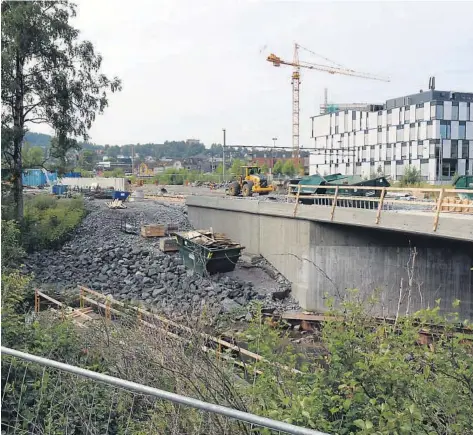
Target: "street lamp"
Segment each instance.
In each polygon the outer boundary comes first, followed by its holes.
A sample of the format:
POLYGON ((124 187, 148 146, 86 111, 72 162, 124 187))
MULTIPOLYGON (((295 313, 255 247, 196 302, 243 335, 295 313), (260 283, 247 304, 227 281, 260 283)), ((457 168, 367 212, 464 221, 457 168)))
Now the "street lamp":
POLYGON ((222 129, 223 131, 223 143, 222 162, 222 180, 224 183, 225 179, 225 155, 226 137, 226 129, 222 129))
POLYGON ((271 153, 271 172, 272 174, 272 170, 274 166, 274 160, 273 151, 276 145, 277 138, 275 137, 272 138, 273 144, 273 149, 271 153))

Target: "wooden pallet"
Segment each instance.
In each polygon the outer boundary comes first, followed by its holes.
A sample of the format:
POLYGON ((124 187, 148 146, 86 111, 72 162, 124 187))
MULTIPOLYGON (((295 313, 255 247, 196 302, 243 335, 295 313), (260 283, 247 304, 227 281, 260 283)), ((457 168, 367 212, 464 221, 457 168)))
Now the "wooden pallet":
POLYGON ((468 199, 460 199, 457 197, 448 197, 443 200, 441 207, 441 212, 458 212, 472 214, 473 212, 473 201, 468 199))
POLYGON ((177 240, 173 237, 168 237, 164 238, 160 238, 160 250, 164 252, 173 252, 178 251, 178 247, 177 240))
POLYGON ((141 236, 146 237, 164 237, 166 234, 166 226, 164 225, 158 224, 156 225, 145 225, 141 227, 141 236))

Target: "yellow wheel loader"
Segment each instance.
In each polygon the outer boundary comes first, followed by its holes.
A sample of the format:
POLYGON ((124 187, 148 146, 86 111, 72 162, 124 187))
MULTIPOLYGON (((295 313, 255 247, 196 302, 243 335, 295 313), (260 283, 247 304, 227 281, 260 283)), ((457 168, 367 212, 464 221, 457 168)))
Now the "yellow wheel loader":
POLYGON ((252 196, 253 193, 258 193, 261 195, 266 195, 273 191, 273 187, 268 185, 268 181, 264 174, 261 173, 261 168, 257 166, 242 166, 241 168, 242 174, 236 177, 236 179, 230 183, 227 190, 227 194, 231 196, 237 196, 241 194, 246 197, 252 196))

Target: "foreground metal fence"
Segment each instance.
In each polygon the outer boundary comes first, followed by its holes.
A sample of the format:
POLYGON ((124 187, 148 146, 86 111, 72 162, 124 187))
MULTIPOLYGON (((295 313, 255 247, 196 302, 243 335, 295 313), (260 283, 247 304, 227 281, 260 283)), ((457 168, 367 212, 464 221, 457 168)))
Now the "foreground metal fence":
MULTIPOLYGON (((11 349, 2 346, 1 351, 3 359, 6 355, 25 361, 27 367, 31 363, 36 364, 64 372, 69 373, 101 383, 145 396, 150 396, 193 408, 203 411, 220 415, 256 426, 267 428, 280 433, 300 435, 328 435, 321 432, 270 419, 227 407, 206 402, 189 397, 161 390, 100 373, 95 372, 78 367, 11 349)), ((15 433, 20 433, 15 426, 15 433)), ((17 386, 22 390, 24 386, 17 386)), ((92 415, 93 408, 89 411, 92 415)), ((67 407, 64 405, 65 413, 67 407)), ((19 399, 21 402, 21 393, 19 399)))
POLYGON ((473 191, 468 189, 424 188, 405 188, 369 186, 331 185, 321 186, 294 184, 289 184, 288 198, 295 199, 294 214, 296 217, 299 204, 311 204, 331 207, 331 220, 333 220, 337 209, 346 207, 376 210, 375 224, 379 224, 383 211, 412 211, 431 212, 433 216, 433 231, 437 230, 440 216, 446 213, 458 213, 473 216, 473 191), (458 198, 460 194, 464 198, 458 198))

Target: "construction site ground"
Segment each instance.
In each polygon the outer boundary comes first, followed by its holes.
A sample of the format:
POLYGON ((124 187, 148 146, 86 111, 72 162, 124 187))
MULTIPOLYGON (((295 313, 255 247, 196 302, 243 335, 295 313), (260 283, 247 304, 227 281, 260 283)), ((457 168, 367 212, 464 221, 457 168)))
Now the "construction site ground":
POLYGON ((240 318, 253 301, 260 301, 263 306, 276 311, 297 310, 299 306, 290 296, 282 301, 272 299, 272 293, 287 289, 291 285, 263 259, 248 259, 243 256, 233 272, 202 277, 186 270, 178 253, 162 253, 159 248, 159 238, 144 238, 138 232, 143 224, 171 224, 179 230, 191 229, 184 201, 173 201, 172 195, 180 195, 186 192, 206 191, 204 187, 166 186, 171 197, 164 197, 126 202, 126 209, 108 209, 106 200, 86 200, 86 206, 89 212, 70 240, 61 249, 36 252, 29 255, 25 262, 25 271, 34 274, 37 286, 50 295, 59 298, 65 293, 77 291, 77 285, 83 285, 121 301, 134 301, 174 319, 184 316, 197 315, 204 310, 216 316, 221 313, 239 313, 240 318))

